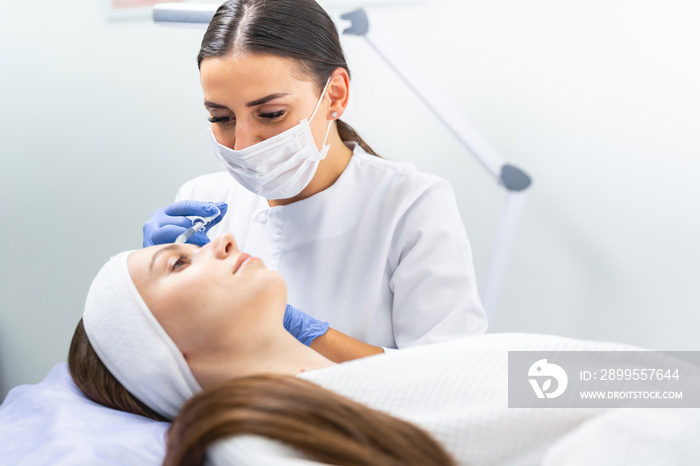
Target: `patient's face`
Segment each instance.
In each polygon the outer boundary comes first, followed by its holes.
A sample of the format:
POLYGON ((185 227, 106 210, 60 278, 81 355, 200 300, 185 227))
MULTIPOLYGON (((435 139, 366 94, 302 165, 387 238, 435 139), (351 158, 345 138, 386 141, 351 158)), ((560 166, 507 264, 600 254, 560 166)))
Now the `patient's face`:
POLYGON ((216 344, 217 338, 234 338, 231 332, 244 331, 247 326, 256 325, 256 319, 265 319, 272 313, 281 325, 282 317, 274 313, 283 313, 286 301, 286 286, 279 274, 266 268, 261 260, 240 252, 231 234, 224 234, 203 247, 186 244, 159 245, 135 251, 128 258, 129 271, 139 292, 153 314, 183 353, 194 351, 203 346, 216 344))

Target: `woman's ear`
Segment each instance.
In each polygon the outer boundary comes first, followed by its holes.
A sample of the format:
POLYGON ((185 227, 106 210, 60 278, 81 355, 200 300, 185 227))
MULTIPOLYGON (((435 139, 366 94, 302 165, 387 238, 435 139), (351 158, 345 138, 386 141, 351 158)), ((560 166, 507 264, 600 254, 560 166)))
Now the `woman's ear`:
POLYGON ((329 95, 331 102, 329 109, 329 117, 332 119, 340 118, 344 112, 349 102, 349 75, 345 69, 339 67, 332 73, 328 87, 329 87, 329 95), (338 115, 331 116, 334 112, 338 115))

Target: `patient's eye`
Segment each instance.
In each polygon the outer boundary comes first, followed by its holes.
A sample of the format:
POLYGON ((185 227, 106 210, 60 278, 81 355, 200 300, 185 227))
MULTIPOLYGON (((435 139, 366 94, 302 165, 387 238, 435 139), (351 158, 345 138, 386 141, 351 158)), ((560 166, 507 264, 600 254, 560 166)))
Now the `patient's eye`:
POLYGON ((191 262, 189 258, 183 255, 182 255, 175 257, 171 264, 171 271, 176 272, 180 270, 190 264, 191 262))

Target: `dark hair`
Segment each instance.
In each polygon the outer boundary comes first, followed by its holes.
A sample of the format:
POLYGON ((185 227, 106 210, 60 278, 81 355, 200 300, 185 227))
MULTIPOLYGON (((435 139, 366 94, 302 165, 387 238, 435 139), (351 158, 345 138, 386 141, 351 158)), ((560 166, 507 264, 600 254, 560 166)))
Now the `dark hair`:
POLYGON ((431 436, 414 425, 346 398, 305 380, 285 375, 259 375, 234 379, 204 390, 185 403, 168 432, 167 450, 163 466, 204 465, 208 447, 219 440, 238 435, 258 435, 281 441, 324 463, 343 465, 397 466, 402 465, 455 465, 454 460, 431 436))
MULTIPOLYGON (((233 52, 273 55, 294 60, 302 74, 312 79, 320 92, 328 79, 337 68, 344 68, 350 76, 350 71, 343 52, 335 25, 324 9, 313 0, 229 0, 220 6, 213 17, 203 38, 197 61, 199 68, 204 58, 221 57, 233 52)), ((357 142, 367 153, 377 155, 365 141, 346 123, 338 119, 336 123, 341 140, 357 142)))
POLYGON ((68 365, 71 376, 77 386, 88 398, 97 403, 110 408, 143 416, 160 421, 167 420, 144 404, 128 391, 112 374, 100 359, 91 344, 84 329, 83 321, 81 318, 76 327, 70 346, 68 358, 68 365))

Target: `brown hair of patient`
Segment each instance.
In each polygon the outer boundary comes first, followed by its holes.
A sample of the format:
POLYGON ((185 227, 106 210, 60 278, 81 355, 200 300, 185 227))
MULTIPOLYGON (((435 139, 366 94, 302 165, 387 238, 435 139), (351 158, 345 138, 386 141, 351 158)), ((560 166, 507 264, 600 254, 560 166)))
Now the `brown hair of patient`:
POLYGON ((162 466, 204 465, 207 448, 217 441, 238 435, 249 434, 266 437, 283 442, 324 463, 343 465, 397 466, 402 465, 455 465, 454 460, 432 437, 414 425, 353 401, 305 380, 289 376, 272 374, 251 376, 230 380, 200 392, 184 404, 168 432, 166 457, 162 466))
POLYGON ((160 421, 166 420, 139 400, 124 388, 122 384, 112 375, 99 358, 88 339, 84 328, 82 318, 78 323, 71 342, 68 358, 69 371, 75 383, 90 400, 110 408, 143 416, 160 421))
MULTIPOLYGON (((216 441, 237 435, 249 434, 263 436, 286 443, 321 461, 341 465, 454 465, 454 461, 435 440, 416 426, 343 397, 307 381, 290 376, 274 375, 259 375, 235 379, 205 390, 186 402, 169 430, 167 454, 163 464, 167 466, 204 464, 207 448, 216 441)), ((126 390, 104 365, 89 342, 81 319, 76 328, 70 347, 68 361, 70 373, 75 383, 92 401, 110 408, 161 421, 167 420, 149 408, 126 390)))

